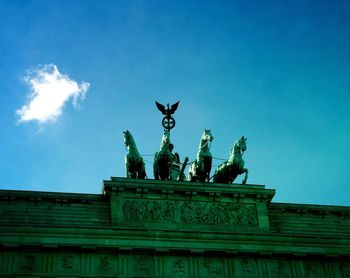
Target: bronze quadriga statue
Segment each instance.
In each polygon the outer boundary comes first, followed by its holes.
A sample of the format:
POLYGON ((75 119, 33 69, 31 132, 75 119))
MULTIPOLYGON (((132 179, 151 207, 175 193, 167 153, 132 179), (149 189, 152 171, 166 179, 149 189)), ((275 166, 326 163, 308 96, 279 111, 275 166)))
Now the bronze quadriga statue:
POLYGON ((129 131, 128 130, 123 132, 124 134, 124 142, 127 149, 127 154, 125 157, 125 161, 126 177, 128 178, 139 179, 143 179, 146 177, 145 166, 144 162, 138 151, 133 137, 129 131))
POLYGON ((154 179, 159 180, 166 180, 170 179, 170 167, 171 159, 172 157, 170 147, 171 149, 170 142, 170 131, 164 128, 164 132, 162 137, 160 146, 160 150, 155 154, 153 167, 154 173, 154 179))
MULTIPOLYGON (((175 125, 175 121, 172 116, 179 106, 179 101, 172 105, 167 104, 167 107, 155 101, 157 108, 161 111, 164 116, 162 122, 164 128, 159 151, 155 153, 153 165, 154 179, 159 180, 175 180, 182 181, 186 180, 184 171, 188 161, 186 156, 184 163, 180 164, 180 159, 178 153, 173 154, 172 151, 174 147, 170 140, 170 131, 175 125)), ((243 135, 239 140, 235 141, 231 149, 229 159, 218 166, 213 177, 213 182, 218 183, 232 183, 238 175, 245 173, 242 183, 246 184, 248 176, 248 169, 244 167, 244 163, 242 156, 247 147, 246 140, 243 135)), ((210 146, 213 139, 210 129, 205 129, 201 137, 196 158, 191 164, 187 177, 187 181, 208 182, 211 180, 210 175, 212 164, 212 155, 210 151, 210 146)), ((126 174, 127 178, 133 178, 144 179, 146 175, 144 162, 137 149, 134 139, 129 131, 124 131, 124 141, 128 152, 125 158, 126 174)))
POLYGON ((178 180, 182 181, 186 179, 183 173, 184 167, 188 160, 186 157, 182 168, 181 166, 180 159, 178 153, 173 154, 172 152, 174 145, 170 141, 170 132, 168 129, 164 129, 164 131, 161 142, 160 146, 160 150, 155 154, 153 166, 154 174, 154 179, 159 180, 178 180))
POLYGON ((205 129, 201 137, 197 154, 196 159, 191 165, 188 173, 187 180, 190 181, 208 182, 209 181, 210 173, 212 165, 212 156, 210 152, 210 143, 213 139, 213 137, 210 130, 209 129, 205 129))
POLYGON ((220 183, 231 183, 235 180, 238 175, 245 173, 245 176, 242 182, 244 184, 246 184, 248 176, 248 169, 244 167, 244 162, 242 158, 243 153, 247 149, 246 142, 247 138, 242 137, 239 140, 235 141, 231 149, 230 154, 229 160, 225 162, 218 166, 214 175, 213 182, 220 183))

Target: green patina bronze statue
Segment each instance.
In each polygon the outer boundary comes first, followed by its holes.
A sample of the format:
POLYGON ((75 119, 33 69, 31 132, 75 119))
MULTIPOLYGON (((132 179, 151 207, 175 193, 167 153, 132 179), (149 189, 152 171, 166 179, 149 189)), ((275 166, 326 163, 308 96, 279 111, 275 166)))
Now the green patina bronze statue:
POLYGON ((225 162, 218 166, 214 175, 213 182, 220 183, 231 183, 235 180, 238 175, 245 173, 245 176, 241 184, 246 184, 248 176, 248 169, 244 167, 244 162, 242 158, 243 153, 247 149, 246 142, 247 138, 243 136, 239 140, 235 141, 231 149, 230 154, 229 160, 225 162))
MULTIPOLYGON (((184 171, 184 167, 179 167, 181 166, 179 154, 177 153, 174 154, 172 153, 174 146, 170 141, 170 132, 168 129, 164 129, 164 132, 162 138, 159 152, 156 152, 154 159, 153 170, 154 168, 154 178, 157 180, 177 180, 184 181, 185 177, 183 173, 184 171)), ((185 165, 187 162, 189 158, 185 158, 185 165)))
POLYGON ((173 144, 170 144, 170 150, 171 154, 170 161, 169 167, 170 165, 170 180, 186 181, 186 178, 184 174, 184 169, 185 169, 188 159, 186 156, 184 163, 181 163, 179 154, 176 151, 174 154, 172 153, 174 146, 173 144))
MULTIPOLYGON (((178 153, 172 153, 174 146, 170 141, 170 131, 175 125, 175 121, 171 116, 178 109, 179 101, 172 105, 167 104, 167 107, 156 101, 156 106, 165 116, 162 122, 164 128, 159 151, 154 154, 153 171, 155 180, 177 180, 182 181, 186 180, 184 171, 188 161, 188 157, 185 158, 184 163, 180 164, 180 158, 178 153)), ((246 184, 248 176, 248 169, 244 167, 244 163, 242 156, 247 147, 246 142, 247 139, 243 137, 233 143, 230 153, 229 159, 217 167, 212 180, 216 183, 232 183, 238 175, 245 173, 242 183, 246 184)), ((212 165, 212 156, 210 151, 210 147, 213 137, 209 129, 205 129, 201 137, 197 154, 196 159, 191 165, 187 176, 187 180, 193 182, 210 182, 210 173, 212 165)), ((127 178, 133 178, 144 179, 146 175, 144 162, 137 149, 134 139, 129 131, 124 131, 124 141, 128 152, 125 157, 126 173, 127 178)))
POLYGON ((208 182, 209 181, 210 173, 212 165, 212 156, 210 152, 210 148, 209 144, 213 139, 213 137, 210 130, 209 129, 205 129, 201 137, 197 154, 196 159, 191 165, 188 173, 187 180, 190 181, 208 182))
POLYGON ((164 116, 165 114, 165 116, 162 121, 162 124, 164 128, 170 131, 173 127, 174 128, 176 123, 174 118, 170 115, 174 114, 178 107, 179 103, 179 101, 169 107, 169 104, 167 104, 167 108, 163 105, 156 101, 155 102, 157 107, 159 111, 161 111, 164 116))
POLYGON ((161 140, 160 149, 155 155, 154 160, 153 168, 154 172, 154 179, 159 180, 169 180, 170 178, 170 169, 169 165, 172 161, 172 156, 170 148, 171 148, 170 143, 170 132, 168 129, 164 129, 163 135, 161 140))
POLYGON ((146 175, 145 168, 145 164, 137 149, 134 139, 130 132, 128 130, 123 132, 124 134, 124 142, 127 150, 127 154, 125 157, 125 162, 126 176, 127 178, 138 179, 145 179, 146 175))

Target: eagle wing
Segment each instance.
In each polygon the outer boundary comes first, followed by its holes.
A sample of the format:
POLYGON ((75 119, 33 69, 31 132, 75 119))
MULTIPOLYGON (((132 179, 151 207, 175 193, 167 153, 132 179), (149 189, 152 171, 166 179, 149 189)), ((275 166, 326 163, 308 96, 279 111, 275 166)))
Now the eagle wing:
POLYGON ((179 101, 177 102, 171 106, 170 113, 172 114, 177 110, 179 103, 179 101))
POLYGON ((155 102, 157 107, 162 113, 162 114, 166 115, 166 110, 165 106, 156 101, 155 102))

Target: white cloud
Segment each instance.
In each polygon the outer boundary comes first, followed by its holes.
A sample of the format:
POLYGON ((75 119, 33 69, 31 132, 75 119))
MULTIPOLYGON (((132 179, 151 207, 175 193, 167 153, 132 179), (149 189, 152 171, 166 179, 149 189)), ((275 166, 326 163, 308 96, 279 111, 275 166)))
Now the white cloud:
POLYGON ((53 64, 47 64, 30 72, 24 79, 30 87, 30 93, 28 96, 28 103, 26 104, 16 111, 16 114, 20 117, 19 122, 36 121, 43 123, 54 121, 61 115, 64 104, 71 99, 74 107, 77 108, 78 99, 84 99, 90 84, 86 82, 79 84, 75 81, 69 78, 69 76, 61 74, 58 70, 57 66, 53 64))

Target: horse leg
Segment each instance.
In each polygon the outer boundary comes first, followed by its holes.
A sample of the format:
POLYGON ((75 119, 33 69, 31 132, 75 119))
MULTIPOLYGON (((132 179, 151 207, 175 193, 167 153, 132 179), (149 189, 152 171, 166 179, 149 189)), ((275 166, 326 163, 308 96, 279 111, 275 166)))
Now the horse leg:
POLYGON ((134 158, 129 158, 128 161, 127 165, 128 169, 128 177, 132 179, 136 179, 137 177, 137 163, 134 158))
POLYGON ((154 163, 153 168, 154 178, 155 180, 159 180, 159 175, 158 168, 156 164, 157 163, 154 163))
POLYGON ((125 158, 125 174, 127 178, 130 178, 129 170, 128 170, 130 165, 127 160, 127 158, 125 158))
POLYGON ((187 181, 192 181, 192 176, 193 178, 192 174, 191 169, 188 173, 187 177, 187 181))
POLYGON ((221 183, 222 181, 222 176, 221 169, 218 167, 215 172, 213 178, 213 182, 216 183, 221 183))
POLYGON ((246 168, 244 168, 242 172, 243 173, 245 173, 245 176, 242 182, 242 184, 246 184, 248 177, 248 169, 246 168))
POLYGON ((204 158, 202 156, 198 156, 196 163, 195 170, 196 181, 203 182, 205 182, 206 177, 205 166, 204 158))
POLYGON ((216 183, 230 183, 229 180, 229 173, 228 168, 227 161, 224 162, 218 166, 214 174, 213 178, 213 182, 216 183))
POLYGON ((212 166, 212 158, 210 157, 208 157, 207 166, 205 170, 206 174, 206 181, 209 182, 210 180, 210 173, 212 166))
POLYGON ((154 178, 155 180, 159 180, 158 166, 157 163, 157 157, 158 151, 155 155, 154 159, 153 168, 154 178))
POLYGON ((145 169, 145 165, 141 157, 141 160, 139 164, 138 176, 136 177, 139 179, 145 179, 146 175, 145 169))
POLYGON ((193 181, 193 179, 195 168, 195 162, 191 163, 191 165, 189 169, 187 177, 187 181, 193 181))
POLYGON ((205 182, 209 182, 210 180, 210 172, 208 172, 207 171, 206 176, 205 182))
POLYGON ((128 170, 128 165, 125 165, 125 168, 126 178, 130 178, 130 174, 128 170))

